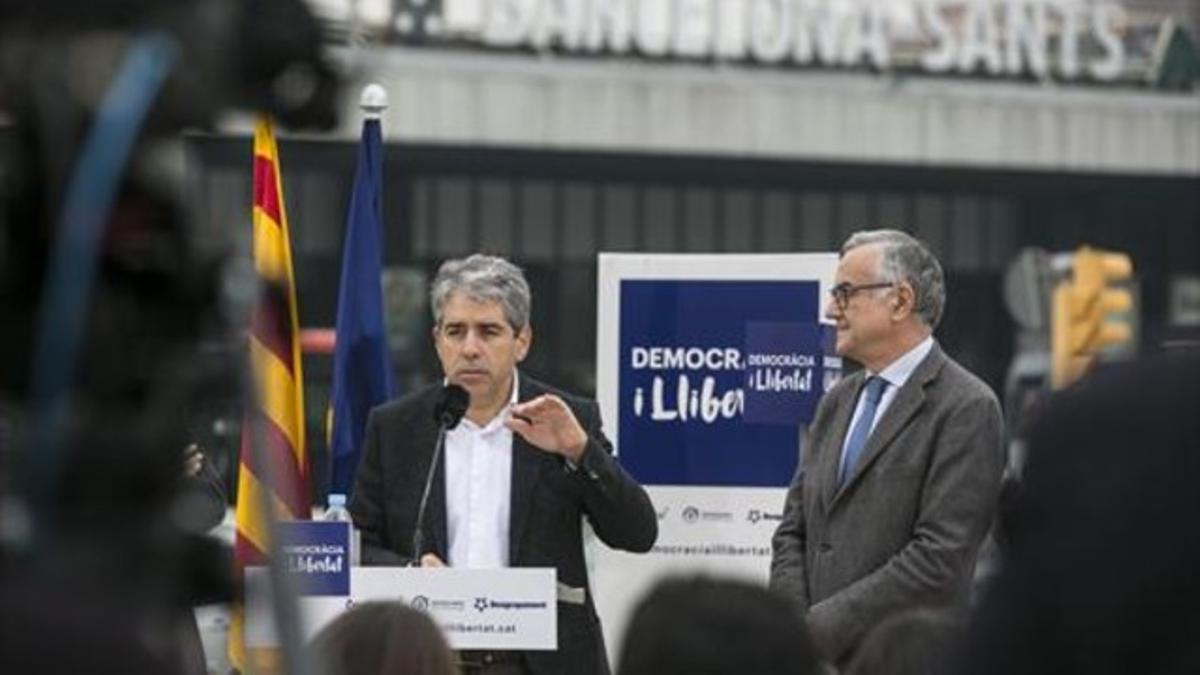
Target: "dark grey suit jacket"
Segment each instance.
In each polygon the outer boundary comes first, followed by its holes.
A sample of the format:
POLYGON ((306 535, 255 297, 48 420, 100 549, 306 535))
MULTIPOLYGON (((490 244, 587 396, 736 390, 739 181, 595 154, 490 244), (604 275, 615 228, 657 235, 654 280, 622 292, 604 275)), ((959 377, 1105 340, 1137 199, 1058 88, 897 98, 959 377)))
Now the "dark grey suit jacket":
POLYGON ((788 492, 783 520, 774 535, 770 585, 804 608, 814 641, 827 659, 839 662, 852 652, 870 628, 895 611, 916 606, 949 605, 965 599, 979 545, 993 519, 1004 464, 1003 421, 996 397, 984 383, 950 359, 935 344, 876 424, 856 467, 839 490, 836 480, 842 447, 865 376, 863 371, 844 379, 822 399, 807 435, 803 460, 788 492))
MULTIPOLYGON (((598 537, 611 547, 637 552, 649 551, 657 536, 657 517, 647 494, 612 458, 612 445, 603 435, 598 407, 594 402, 564 394, 523 375, 519 379, 519 401, 526 401, 545 393, 555 393, 567 403, 590 438, 577 470, 571 470, 559 456, 537 449, 515 433, 513 443, 509 559, 514 567, 555 567, 559 583, 588 590, 589 586, 582 544, 582 517, 587 517, 598 537)), ((349 509, 361 534, 364 565, 404 565, 417 556, 410 550, 419 502, 438 433, 432 413, 441 385, 434 385, 374 409, 369 417, 365 445, 349 509)), ((602 632, 589 589, 584 604, 558 602, 558 651, 525 653, 526 660, 533 673, 609 673, 602 632)), ((424 522, 426 549, 447 560, 444 454, 438 465, 424 522)))

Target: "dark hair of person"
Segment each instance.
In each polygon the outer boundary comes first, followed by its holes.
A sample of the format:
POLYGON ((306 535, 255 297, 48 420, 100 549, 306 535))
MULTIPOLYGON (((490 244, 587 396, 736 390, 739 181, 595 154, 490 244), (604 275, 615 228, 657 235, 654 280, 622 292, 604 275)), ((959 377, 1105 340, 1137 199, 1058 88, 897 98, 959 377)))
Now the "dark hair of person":
POLYGON ((901 612, 884 620, 868 633, 850 665, 846 675, 939 675, 948 672, 948 664, 963 635, 963 626, 957 615, 947 610, 920 608, 901 612))
POLYGON ((318 633, 313 642, 315 652, 330 675, 458 675, 453 654, 439 628, 428 615, 398 602, 367 602, 358 605, 341 615, 318 633))
POLYGON ((619 675, 669 675, 674 673, 693 675, 808 675, 820 672, 820 666, 806 628, 794 606, 760 586, 745 582, 696 576, 668 579, 659 583, 640 601, 626 630, 617 671, 619 675))

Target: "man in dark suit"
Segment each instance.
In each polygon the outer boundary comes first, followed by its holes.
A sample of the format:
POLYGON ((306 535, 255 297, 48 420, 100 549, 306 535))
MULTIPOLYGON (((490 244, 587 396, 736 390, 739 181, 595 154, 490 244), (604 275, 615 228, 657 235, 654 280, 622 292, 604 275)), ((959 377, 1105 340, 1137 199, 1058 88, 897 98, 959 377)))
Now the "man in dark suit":
POLYGON ((467 672, 524 673, 609 673, 603 638, 590 591, 582 544, 582 519, 586 517, 599 538, 610 546, 636 552, 648 551, 657 536, 657 517, 646 492, 612 459, 612 446, 602 433, 598 407, 594 402, 564 394, 518 372, 516 366, 525 358, 532 340, 529 287, 520 270, 504 259, 478 255, 443 263, 432 286, 433 336, 446 381, 463 386, 470 393, 470 406, 462 423, 447 435, 445 451, 437 467, 423 529, 427 548, 410 551, 420 498, 437 436, 433 413, 441 383, 376 408, 369 418, 363 457, 349 510, 362 534, 363 563, 401 565, 416 561, 425 566, 493 567, 527 566, 556 568, 559 585, 557 652, 461 653, 467 672))
POLYGON ((784 517, 774 536, 770 586, 795 601, 805 613, 815 644, 827 659, 844 665, 868 630, 895 611, 920 606, 956 604, 966 596, 978 548, 993 518, 1004 461, 1002 416, 995 396, 985 384, 945 355, 932 338, 945 302, 943 272, 935 257, 917 240, 899 231, 883 230, 853 234, 843 248, 826 315, 837 324, 837 353, 863 364, 864 370, 844 379, 824 397, 809 428, 803 459, 787 495, 784 517))

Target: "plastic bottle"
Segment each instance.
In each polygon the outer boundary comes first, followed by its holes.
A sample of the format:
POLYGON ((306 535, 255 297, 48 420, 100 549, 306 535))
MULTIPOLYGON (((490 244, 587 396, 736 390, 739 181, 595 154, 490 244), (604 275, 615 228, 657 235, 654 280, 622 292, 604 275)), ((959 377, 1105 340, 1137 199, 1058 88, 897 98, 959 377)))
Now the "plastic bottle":
POLYGON ((360 533, 354 526, 351 515, 346 507, 346 495, 339 493, 330 493, 328 497, 328 506, 323 515, 323 521, 347 522, 349 526, 349 541, 350 545, 349 560, 350 566, 360 566, 360 533))

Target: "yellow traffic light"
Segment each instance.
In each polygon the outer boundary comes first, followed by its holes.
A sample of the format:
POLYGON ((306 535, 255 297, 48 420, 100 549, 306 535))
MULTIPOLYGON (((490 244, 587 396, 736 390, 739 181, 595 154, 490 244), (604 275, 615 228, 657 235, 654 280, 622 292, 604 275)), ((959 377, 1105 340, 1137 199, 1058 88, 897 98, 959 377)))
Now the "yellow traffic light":
POLYGON ((1107 346, 1127 342, 1132 338, 1132 331, 1128 323, 1110 321, 1110 313, 1128 311, 1134 303, 1130 292, 1122 288, 1112 288, 1110 284, 1127 280, 1132 276, 1132 262, 1127 254, 1097 250, 1084 246, 1072 255, 1071 278, 1060 281, 1055 287, 1052 300, 1052 384, 1055 389, 1067 386, 1081 376, 1097 352, 1107 346))

